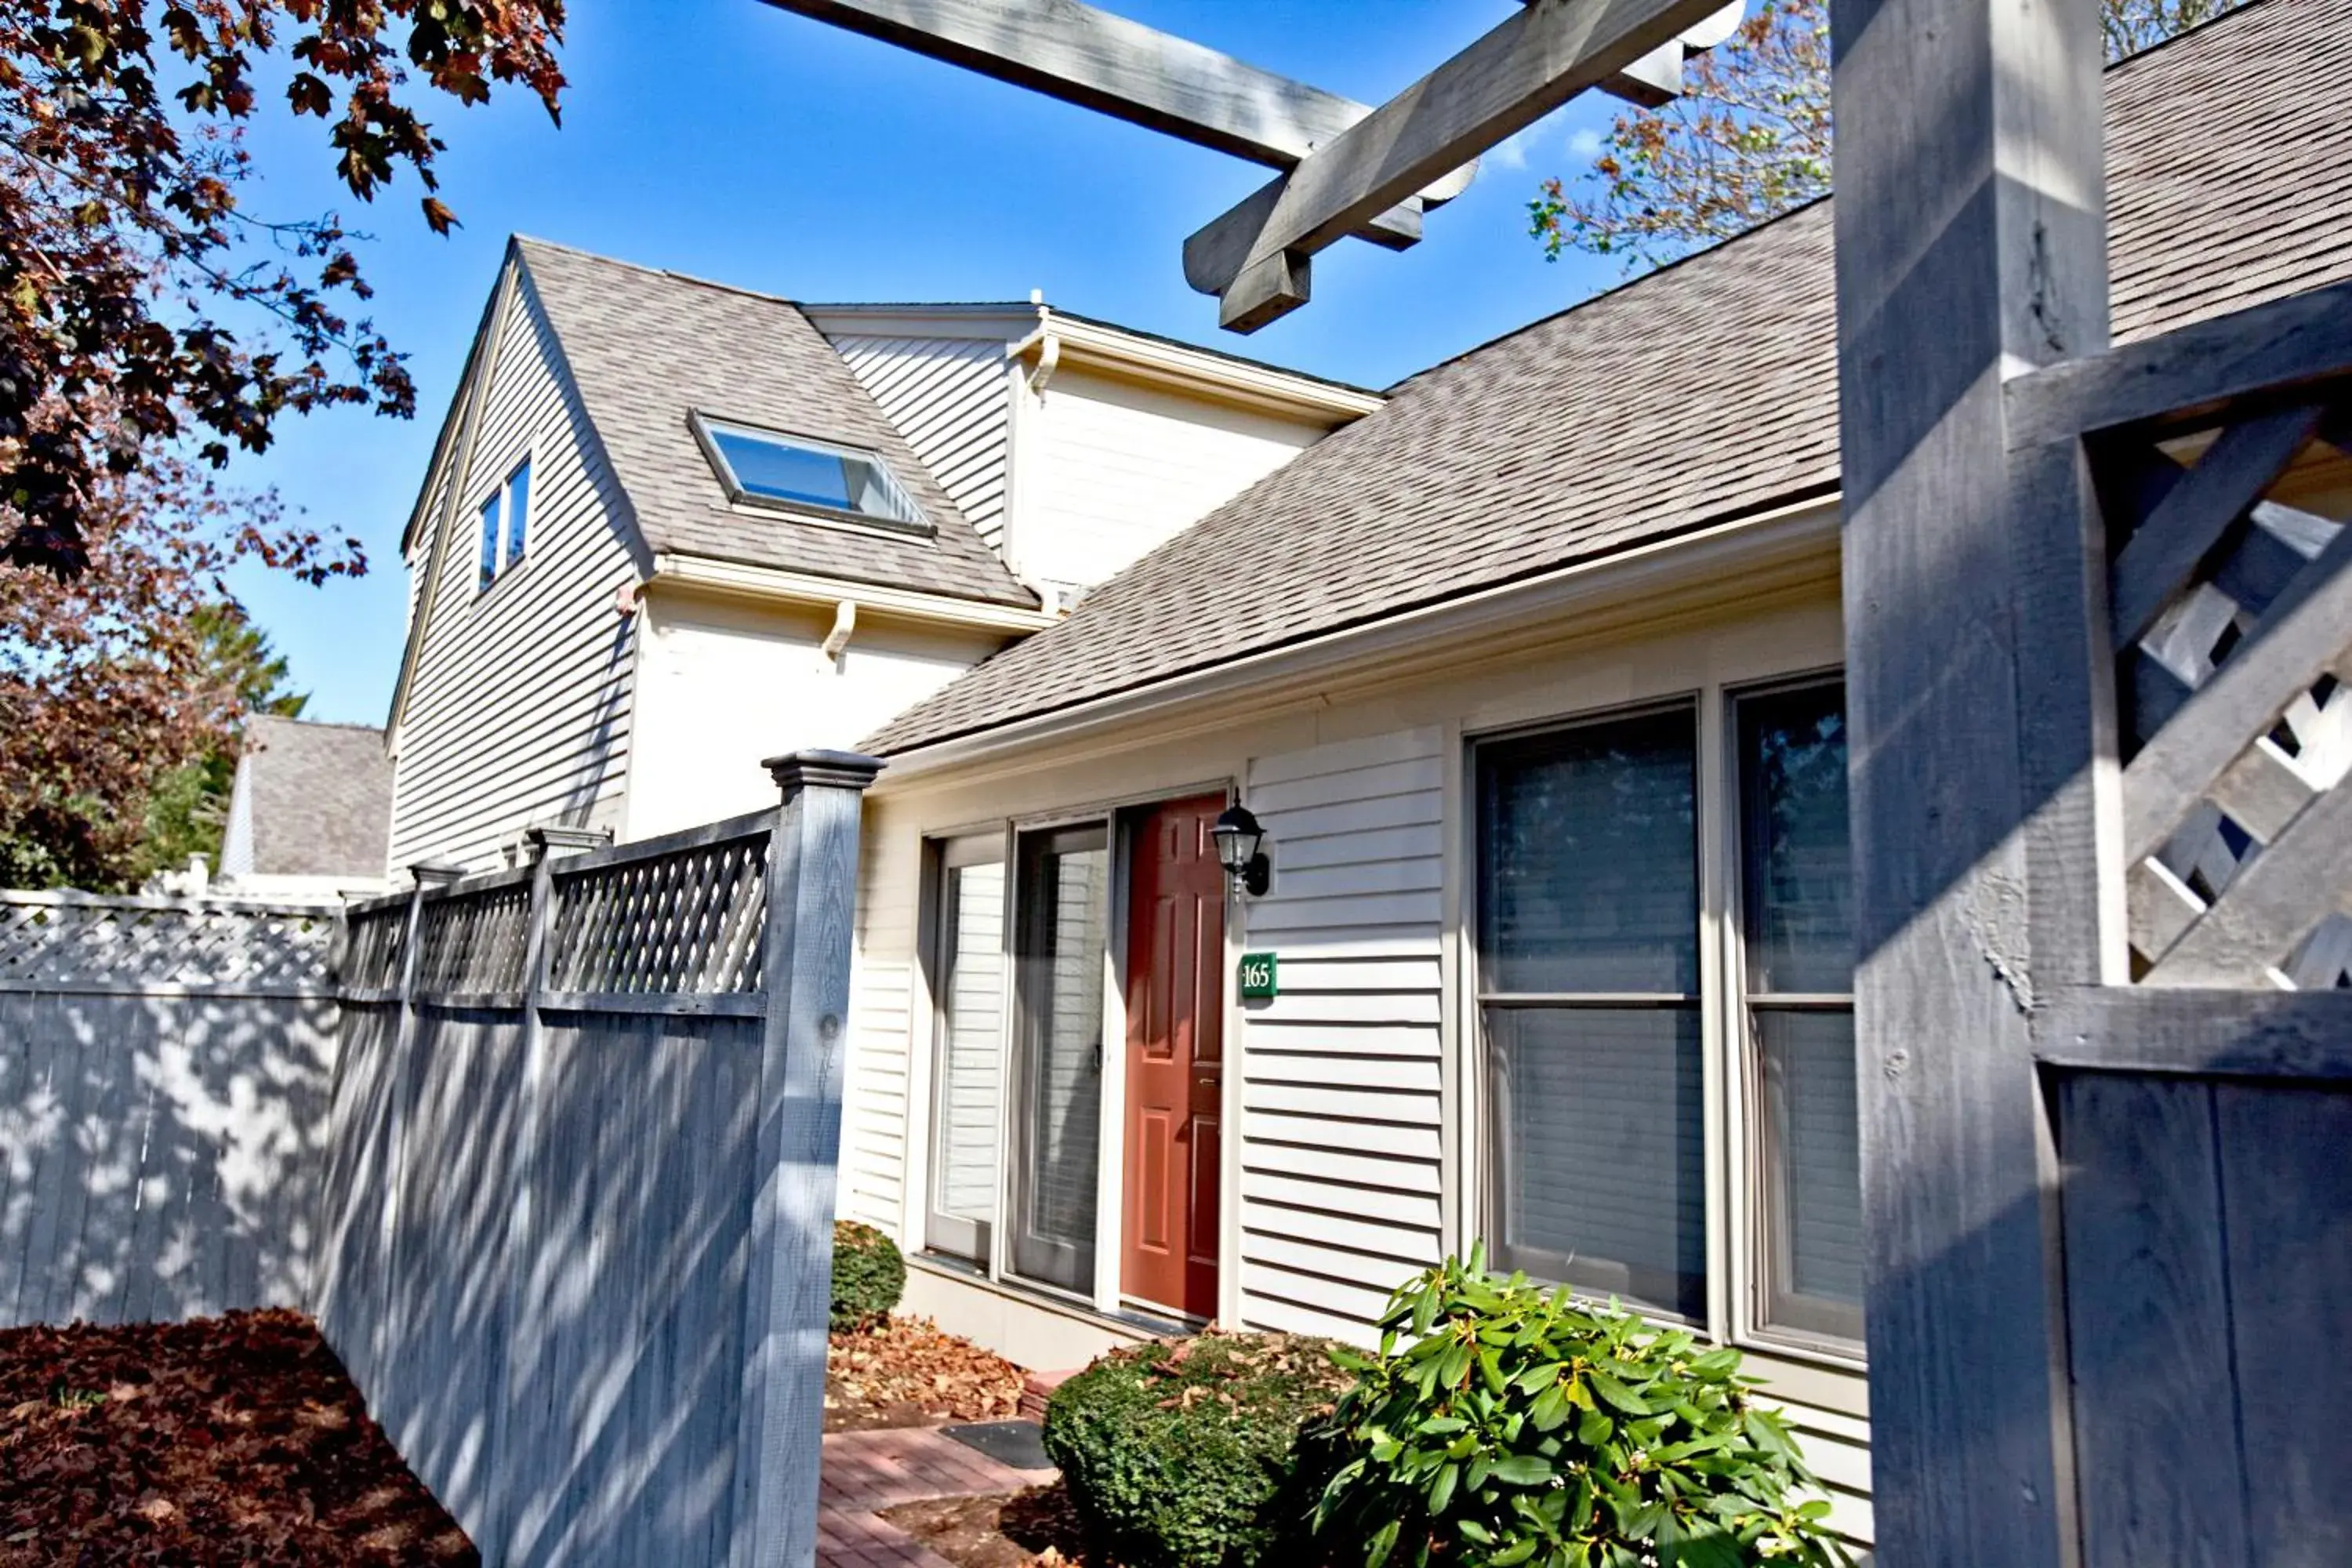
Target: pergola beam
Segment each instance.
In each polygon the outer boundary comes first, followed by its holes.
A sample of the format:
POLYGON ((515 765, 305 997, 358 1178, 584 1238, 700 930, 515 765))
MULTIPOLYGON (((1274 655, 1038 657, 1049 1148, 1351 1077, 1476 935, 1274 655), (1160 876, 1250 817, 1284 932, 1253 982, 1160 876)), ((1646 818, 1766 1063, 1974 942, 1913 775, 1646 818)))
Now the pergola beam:
POLYGON ((1195 289, 1222 296, 1221 321, 1236 331, 1255 331, 1307 301, 1311 257, 1439 177, 1543 117, 1580 92, 1602 85, 1723 9, 1722 0, 1536 0, 1187 241, 1185 272, 1195 289))
MULTIPOLYGON (((1220 52, 1073 0, 766 0, 769 5, 1268 167, 1287 171, 1374 112, 1368 105, 1257 68, 1220 52)), ((1393 249, 1409 247, 1421 237, 1421 210, 1461 194, 1475 174, 1475 153, 1366 215, 1353 228, 1364 237, 1393 249)))

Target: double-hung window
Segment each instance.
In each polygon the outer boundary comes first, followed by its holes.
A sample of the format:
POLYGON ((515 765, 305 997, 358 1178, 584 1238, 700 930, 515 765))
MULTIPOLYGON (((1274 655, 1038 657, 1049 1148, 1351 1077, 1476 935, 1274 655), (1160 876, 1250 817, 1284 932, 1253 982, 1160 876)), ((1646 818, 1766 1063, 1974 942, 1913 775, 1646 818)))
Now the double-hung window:
POLYGON ((1843 688, 1825 683, 1741 699, 1737 704, 1741 802, 1743 976, 1754 1157, 1757 1327, 1802 1339, 1856 1344, 1862 1337, 1863 1260, 1852 979, 1853 942, 1843 688))
POLYGON ((1496 1264, 1720 1331, 1849 1355, 1861 1349, 1862 1260, 1851 988, 1853 942, 1842 688, 1829 680, 1726 698, 1723 746, 1701 745, 1700 704, 1679 704, 1486 742, 1476 747, 1478 1009, 1484 1042, 1484 1229, 1496 1264), (1703 843, 1732 848, 1707 868, 1703 843), (1712 1301, 1730 1302, 1729 1321, 1711 1318, 1712 1301), (1738 1289, 1709 1289, 1719 1270, 1738 1289), (1722 963, 1702 962, 1718 938, 1722 963))
POLYGON ((1706 1310, 1705 1160, 1698 950, 1695 713, 1687 707, 1596 722, 1480 748, 1480 986, 1488 1063, 1490 1242, 1496 1263, 1671 1316, 1699 1319, 1706 1310))
POLYGON ((520 563, 525 555, 530 503, 530 463, 526 457, 479 505, 480 540, 478 588, 487 590, 500 574, 520 563))

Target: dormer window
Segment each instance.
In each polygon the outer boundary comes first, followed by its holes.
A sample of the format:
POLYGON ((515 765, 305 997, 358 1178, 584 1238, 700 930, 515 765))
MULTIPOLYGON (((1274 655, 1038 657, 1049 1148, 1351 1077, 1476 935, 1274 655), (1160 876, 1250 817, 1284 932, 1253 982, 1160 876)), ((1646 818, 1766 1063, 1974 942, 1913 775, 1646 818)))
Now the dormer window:
POLYGON ((880 457, 869 452, 694 414, 693 430, 732 502, 793 512, 846 517, 887 527, 930 532, 933 527, 880 457))

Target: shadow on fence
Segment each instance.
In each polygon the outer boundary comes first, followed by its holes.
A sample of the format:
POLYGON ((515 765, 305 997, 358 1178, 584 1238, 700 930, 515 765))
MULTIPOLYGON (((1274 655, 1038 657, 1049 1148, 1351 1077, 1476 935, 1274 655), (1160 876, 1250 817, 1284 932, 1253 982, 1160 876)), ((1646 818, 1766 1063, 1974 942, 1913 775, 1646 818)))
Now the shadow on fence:
POLYGON ((26 892, 0 892, 0 1326, 80 1320, 104 1323, 175 1319, 307 1300, 338 1020, 331 967, 340 907, 26 892))
POLYGON ((876 771, 866 759, 816 753, 775 763, 782 808, 624 848, 558 856, 560 835, 538 835, 530 868, 456 882, 422 871, 415 893, 353 905, 349 921, 315 1303, 320 1324, 397 1447, 494 1563, 806 1563, 812 1559, 840 1081, 860 794, 876 771))

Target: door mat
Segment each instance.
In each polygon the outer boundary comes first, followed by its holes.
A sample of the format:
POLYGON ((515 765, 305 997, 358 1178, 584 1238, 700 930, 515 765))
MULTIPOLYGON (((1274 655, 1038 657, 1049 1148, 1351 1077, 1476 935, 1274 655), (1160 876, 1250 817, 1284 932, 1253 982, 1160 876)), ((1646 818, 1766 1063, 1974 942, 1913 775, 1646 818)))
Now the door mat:
POLYGON ((1036 1423, 1022 1419, 943 1426, 943 1435, 969 1446, 1002 1464, 1015 1469, 1049 1469, 1055 1467, 1042 1446, 1042 1427, 1036 1423))

